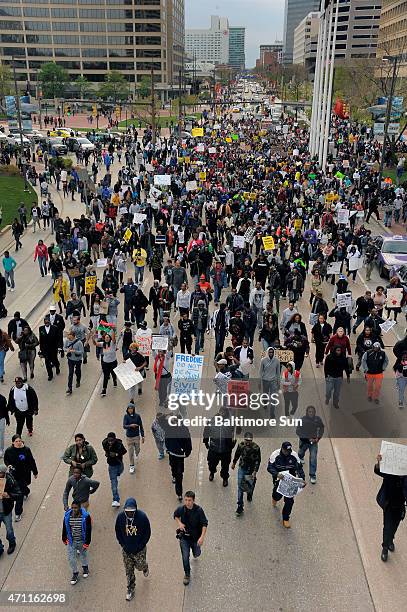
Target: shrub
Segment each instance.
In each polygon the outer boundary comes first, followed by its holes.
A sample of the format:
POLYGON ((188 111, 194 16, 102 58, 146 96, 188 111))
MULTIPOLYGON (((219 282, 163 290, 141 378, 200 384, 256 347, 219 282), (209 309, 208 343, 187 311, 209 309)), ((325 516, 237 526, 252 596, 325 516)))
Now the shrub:
POLYGON ((3 176, 21 176, 21 173, 18 167, 10 164, 11 165, 0 165, 0 175, 3 176))

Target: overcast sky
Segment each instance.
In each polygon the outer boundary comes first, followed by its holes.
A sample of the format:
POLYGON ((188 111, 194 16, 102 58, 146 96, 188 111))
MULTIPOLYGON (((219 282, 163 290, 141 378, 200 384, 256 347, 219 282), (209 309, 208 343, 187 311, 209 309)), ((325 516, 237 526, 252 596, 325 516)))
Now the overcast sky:
POLYGON ((210 15, 218 15, 222 17, 227 17, 231 26, 246 26, 246 68, 254 67, 256 59, 259 55, 259 45, 273 43, 276 39, 281 40, 283 30, 284 0, 186 0, 186 28, 210 28, 210 15))

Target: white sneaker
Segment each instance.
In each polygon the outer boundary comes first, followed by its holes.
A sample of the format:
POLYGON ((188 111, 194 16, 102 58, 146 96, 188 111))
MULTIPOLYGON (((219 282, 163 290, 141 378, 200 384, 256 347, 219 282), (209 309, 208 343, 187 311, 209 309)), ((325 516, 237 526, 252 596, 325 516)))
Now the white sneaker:
POLYGON ((116 501, 112 501, 112 507, 120 507, 120 502, 116 501))
POLYGON ((316 484, 317 480, 316 477, 311 477, 310 479, 310 483, 312 484, 316 484))
POLYGON ((15 518, 15 522, 17 522, 21 521, 22 517, 21 513, 20 515, 18 515, 16 513, 15 518))
POLYGON ((135 473, 135 467, 134 465, 130 465, 129 468, 129 473, 131 474, 135 473))
POLYGON ((134 595, 134 591, 128 591, 126 595, 126 601, 131 601, 133 599, 134 595))
POLYGON ((10 291, 13 292, 16 290, 13 288, 11 288, 10 291))

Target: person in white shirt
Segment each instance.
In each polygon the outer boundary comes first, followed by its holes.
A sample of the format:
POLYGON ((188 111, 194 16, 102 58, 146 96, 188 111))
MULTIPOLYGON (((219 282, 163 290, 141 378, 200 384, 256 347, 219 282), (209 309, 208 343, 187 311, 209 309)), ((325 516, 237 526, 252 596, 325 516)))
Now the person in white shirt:
POLYGON ((189 316, 189 312, 191 297, 191 293, 187 289, 186 283, 182 283, 181 288, 177 293, 176 302, 176 306, 179 310, 181 315, 185 313, 189 316))

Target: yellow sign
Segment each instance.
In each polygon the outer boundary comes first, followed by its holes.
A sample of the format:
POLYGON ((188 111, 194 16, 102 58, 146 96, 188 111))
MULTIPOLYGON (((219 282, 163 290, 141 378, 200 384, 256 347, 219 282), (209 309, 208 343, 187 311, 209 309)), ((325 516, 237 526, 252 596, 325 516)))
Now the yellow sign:
POLYGON ((302 220, 300 219, 295 219, 294 224, 294 229, 296 230, 300 230, 302 226, 302 220))
POLYGON ((334 194, 327 194, 325 197, 326 202, 330 202, 334 201, 334 194))
POLYGON ((262 239, 263 245, 265 250, 268 251, 274 250, 275 246, 273 237, 271 236, 264 236, 262 239))
POLYGON ((93 294, 95 291, 97 280, 96 274, 95 276, 89 276, 85 277, 85 294, 88 295, 93 294))
POLYGON ((190 162, 190 156, 186 156, 185 158, 184 156, 184 162, 187 164, 191 163, 190 162))
POLYGON ((126 243, 128 243, 130 240, 132 236, 132 232, 128 227, 126 231, 124 234, 123 238, 126 243))
POLYGON ((192 137, 202 137, 204 136, 204 132, 203 128, 193 128, 191 133, 192 135, 192 137))
POLYGON ((253 201, 257 200, 256 199, 256 193, 250 193, 250 199, 253 201))
POLYGON ((199 175, 199 179, 202 181, 206 181, 206 172, 204 171, 205 172, 200 172, 199 175))
POLYGON ((227 143, 231 143, 232 142, 232 138, 230 137, 226 137, 226 139, 225 139, 227 143))
POLYGON ((248 192, 244 192, 243 195, 245 199, 249 199, 250 195, 250 193, 248 192))
POLYGON ((178 157, 178 164, 183 164, 185 160, 184 157, 178 157))

